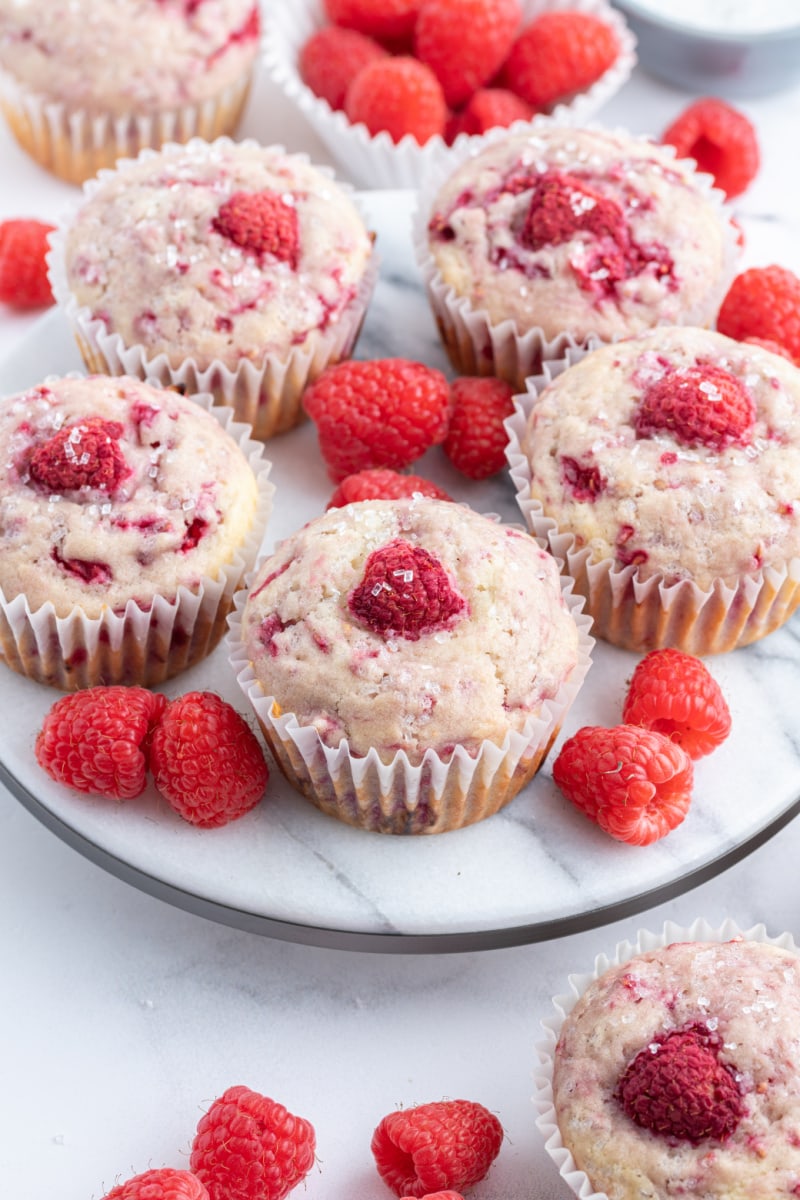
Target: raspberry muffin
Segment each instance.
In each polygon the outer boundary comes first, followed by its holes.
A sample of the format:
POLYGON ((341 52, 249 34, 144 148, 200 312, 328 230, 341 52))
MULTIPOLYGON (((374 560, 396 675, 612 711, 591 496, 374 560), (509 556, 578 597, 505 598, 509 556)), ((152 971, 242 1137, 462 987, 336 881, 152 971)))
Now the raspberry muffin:
POLYGON ((725 941, 680 941, 645 951, 609 968, 588 985, 562 1023, 553 1052, 552 1091, 554 1121, 578 1171, 568 1177, 578 1192, 584 1171, 592 1190, 615 1200, 664 1200, 681 1194, 712 1200, 753 1200, 797 1195, 800 1184, 800 959, 794 945, 739 937, 725 941))
POLYGON ((261 20, 255 0, 85 0, 79 4, 56 0, 0 0, 0 102, 17 141, 43 166, 71 183, 80 183, 119 158, 137 154, 144 146, 156 148, 166 141, 185 141, 194 135, 212 138, 234 132, 246 99, 259 46, 261 20))
POLYGON ((711 325, 734 271, 736 255, 733 228, 709 177, 696 174, 693 162, 676 160, 672 149, 619 131, 563 128, 542 119, 531 131, 496 139, 426 190, 419 207, 415 234, 417 254, 440 332, 453 365, 460 374, 498 374, 523 391, 525 377, 539 370, 542 360, 561 357, 569 346, 616 340, 660 324, 711 325))
POLYGON ((698 328, 664 327, 581 355, 552 379, 549 372, 530 381, 513 420, 509 456, 521 506, 534 532, 562 559, 595 620, 595 633, 614 644, 640 652, 666 645, 697 654, 725 651, 763 637, 788 619, 800 601, 800 369, 768 350, 698 328))
POLYGON ((147 152, 87 185, 82 202, 55 239, 50 264, 54 292, 71 321, 85 361, 91 370, 139 375, 194 391, 209 391, 264 438, 289 428, 302 418, 301 392, 331 362, 351 355, 375 280, 372 240, 349 194, 326 173, 283 149, 222 138, 211 144, 200 140, 147 152))
POLYGON ((270 511, 272 490, 262 447, 249 439, 249 428, 232 424, 229 410, 211 409, 208 396, 194 401, 132 378, 72 377, 51 380, 0 401, 0 520, 4 545, 0 563, 0 650, 7 665, 30 678, 68 690, 103 683, 155 685, 205 657, 223 634, 234 591, 255 560, 270 511))
POLYGON ((466 825, 490 815, 510 800, 538 769, 588 668, 590 641, 576 604, 562 590, 555 561, 524 531, 502 525, 463 506, 418 495, 410 499, 363 501, 329 511, 283 542, 259 568, 238 619, 232 619, 232 661, 277 760, 290 782, 323 811, 365 829, 395 833, 433 833, 466 825))

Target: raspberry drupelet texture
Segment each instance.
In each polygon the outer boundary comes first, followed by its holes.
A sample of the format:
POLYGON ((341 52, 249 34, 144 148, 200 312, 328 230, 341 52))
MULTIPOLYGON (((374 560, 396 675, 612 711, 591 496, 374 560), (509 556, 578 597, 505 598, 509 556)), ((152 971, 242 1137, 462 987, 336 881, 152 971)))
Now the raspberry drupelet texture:
POLYGON ((215 230, 246 250, 257 255, 268 254, 295 267, 299 256, 299 239, 297 210, 274 191, 262 191, 254 193, 241 191, 235 193, 221 205, 217 215, 211 222, 215 230))
POLYGON ((421 0, 324 0, 325 13, 333 24, 354 30, 396 47, 410 44, 421 0))
POLYGON ((310 1122, 292 1114, 281 1104, 240 1084, 227 1089, 222 1096, 214 1101, 200 1121, 191 1148, 190 1167, 207 1189, 210 1200, 281 1200, 305 1178, 315 1161, 315 1132, 310 1122))
POLYGON ((450 1190, 427 1193, 420 1198, 410 1196, 402 1197, 401 1200, 464 1200, 460 1193, 450 1190))
POLYGON ((452 115, 448 122, 445 133, 445 140, 450 144, 462 133, 471 136, 479 135, 494 127, 507 127, 518 121, 530 121, 535 112, 532 106, 506 88, 485 86, 476 90, 462 110, 452 115))
POLYGON ((419 1198, 437 1189, 465 1191, 484 1179, 500 1150, 504 1134, 500 1121, 480 1103, 463 1100, 451 1100, 426 1104, 392 1113, 382 1119, 373 1134, 372 1150, 380 1176, 395 1195, 419 1198))
POLYGON ((638 437, 646 437, 668 430, 678 441, 687 446, 704 446, 720 451, 731 445, 747 445, 751 440, 756 417, 755 404, 743 381, 722 367, 709 363, 698 363, 692 366, 668 371, 644 390, 633 422, 638 437))
POLYGON ((694 159, 699 169, 712 175, 716 184, 731 199, 743 193, 757 174, 760 166, 760 152, 755 128, 744 113, 714 96, 697 100, 688 106, 665 131, 660 140, 675 147, 678 155, 694 159))
POLYGON ((363 123, 372 136, 385 131, 395 143, 409 135, 422 145, 435 135, 444 136, 448 117, 447 105, 441 85, 430 67, 410 56, 392 56, 372 61, 364 66, 349 84, 343 110, 353 124, 363 123))
POLYGON ((401 473, 389 468, 373 468, 357 472, 344 478, 332 494, 325 509, 341 507, 346 504, 371 499, 394 499, 402 497, 411 497, 416 494, 442 500, 452 499, 441 487, 418 475, 401 473))
POLYGON ((43 488, 53 493, 89 488, 113 495, 121 482, 133 473, 118 442, 125 429, 120 422, 91 417, 62 427, 47 440, 39 443, 32 452, 28 468, 31 479, 43 488))
POLYGON ((535 180, 531 195, 530 205, 521 234, 522 242, 535 251, 549 245, 558 245, 570 240, 578 231, 590 234, 597 238, 609 238, 622 248, 628 239, 627 223, 622 209, 615 199, 605 195, 589 183, 572 174, 552 170, 545 173, 535 180))
POLYGON ((148 739, 168 704, 164 696, 139 687, 113 686, 98 686, 61 697, 48 711, 36 739, 35 756, 40 766, 56 781, 81 792, 121 800, 131 799, 141 794, 146 785, 148 761, 148 739))
POLYGON ((503 469, 506 464, 505 449, 509 441, 503 422, 514 413, 514 390, 506 381, 491 377, 463 377, 454 380, 451 386, 453 410, 443 450, 455 467, 470 479, 480 480, 488 478, 503 469))
POLYGON ((200 1180, 190 1171, 168 1168, 158 1168, 146 1171, 116 1186, 101 1199, 104 1200, 209 1200, 209 1193, 200 1180))
POLYGON ((417 58, 432 69, 442 86, 447 105, 457 107, 465 103, 481 85, 490 81, 500 69, 508 54, 521 19, 521 7, 518 0, 422 0, 414 29, 414 51, 417 58))
POLYGON ((469 613, 466 601, 454 588, 442 564, 422 546, 414 546, 398 538, 374 551, 366 561, 362 580, 348 597, 348 607, 357 620, 382 637, 400 637, 414 641, 423 635, 450 628, 459 619, 469 613))
POLYGON ((622 719, 625 724, 639 725, 663 734, 683 747, 692 759, 696 760, 712 752, 728 737, 731 727, 731 714, 721 688, 701 659, 671 648, 652 651, 639 661, 633 673, 623 705, 622 719))
POLYGON ((685 819, 690 805, 693 780, 692 760, 680 745, 661 734, 636 726, 624 724, 611 728, 585 726, 564 743, 553 765, 553 779, 566 798, 607 833, 618 840, 637 845, 648 845, 667 834, 685 819))
POLYGON ((0 301, 18 309, 26 309, 49 306, 54 302, 48 277, 45 257, 48 249, 48 236, 55 226, 34 219, 20 218, 0 222, 0 301))
POLYGON ((800 278, 787 268, 773 264, 765 267, 754 267, 744 271, 735 278, 722 302, 717 319, 718 332, 738 340, 757 338, 773 341, 784 347, 795 363, 800 365, 800 278))
POLYGON ((314 94, 323 99, 335 110, 343 109, 348 85, 361 69, 370 62, 386 56, 387 52, 376 40, 354 30, 331 25, 315 31, 301 47, 298 65, 301 78, 314 94))
POLYGON ((745 1108, 734 1068, 718 1059, 722 1040, 705 1025, 696 1023, 684 1030, 676 1030, 654 1037, 629 1064, 619 1082, 617 1096, 626 1114, 639 1125, 664 1138, 685 1140, 695 1145, 707 1140, 723 1142, 731 1136, 745 1113, 745 1108))
POLYGON ((620 52, 614 30, 594 14, 573 10, 542 12, 527 24, 513 43, 503 68, 502 78, 509 88, 537 109, 545 109, 591 86, 614 64, 620 52))
POLYGON ((216 828, 244 815, 260 801, 268 780, 268 768, 259 741, 243 717, 230 705, 214 693, 194 691, 184 694, 167 706, 152 734, 150 745, 150 765, 157 789, 175 811, 190 823, 202 828, 216 828))

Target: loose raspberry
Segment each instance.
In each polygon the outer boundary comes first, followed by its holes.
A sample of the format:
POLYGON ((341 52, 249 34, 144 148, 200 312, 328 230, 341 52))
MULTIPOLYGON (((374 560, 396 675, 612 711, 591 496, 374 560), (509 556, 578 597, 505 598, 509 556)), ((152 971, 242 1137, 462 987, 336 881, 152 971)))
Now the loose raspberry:
POLYGON ((556 171, 547 171, 537 179, 532 190, 530 204, 520 236, 522 242, 534 250, 568 241, 578 232, 584 232, 595 238, 609 238, 624 250, 629 240, 628 224, 619 204, 576 176, 556 171))
POLYGON ((695 160, 699 169, 712 175, 717 186, 724 191, 729 199, 743 193, 757 174, 760 164, 759 145, 754 127, 743 113, 718 98, 702 98, 689 105, 666 130, 662 136, 662 142, 674 146, 679 157, 688 157, 695 160))
POLYGON ((611 728, 585 726, 564 743, 553 765, 553 780, 569 801, 614 838, 634 845, 647 845, 666 835, 683 821, 690 805, 693 776, 692 761, 680 745, 659 733, 624 724, 611 728))
POLYGON ((329 367, 306 389, 303 399, 305 410, 316 424, 321 453, 333 480, 338 483, 348 475, 374 467, 404 468, 418 459, 427 449, 444 441, 450 417, 450 388, 444 373, 401 357, 363 361, 345 361, 329 367))
POLYGON ((520 0, 422 0, 414 30, 414 52, 417 58, 431 68, 442 86, 446 102, 453 108, 465 103, 479 87, 491 79, 501 67, 511 47, 521 19, 520 0))
POLYGON ((653 650, 639 661, 633 673, 623 706, 622 719, 625 724, 639 725, 660 733, 681 745, 690 757, 696 760, 710 753, 727 738, 731 727, 731 714, 719 685, 699 658, 671 648, 653 650))
POLYGON ((443 444, 444 452, 456 468, 471 479, 483 480, 500 471, 506 464, 505 449, 509 441, 503 422, 514 413, 514 389, 505 381, 491 377, 459 377, 450 385, 453 410, 447 436, 443 444))
POLYGON ((150 765, 157 790, 184 819, 201 828, 219 827, 244 815, 260 801, 268 780, 268 769, 259 741, 243 717, 229 704, 213 693, 194 691, 183 695, 168 705, 152 735, 150 746, 150 765))
POLYGON ((534 107, 543 109, 565 100, 595 83, 616 61, 619 51, 615 31, 594 15, 574 10, 545 11, 525 27, 512 46, 503 69, 504 84, 534 107))
POLYGON ((743 272, 735 278, 720 308, 717 320, 717 328, 719 332, 738 340, 755 337, 773 341, 784 347, 796 363, 800 363, 800 278, 788 269, 775 265, 764 267, 754 267, 743 272))
POLYGON ((299 72, 303 81, 315 95, 325 100, 335 110, 343 109, 346 93, 350 82, 367 63, 386 56, 388 52, 375 40, 354 30, 332 25, 318 30, 309 37, 301 48, 299 59, 299 72))
POLYGON ((372 499, 393 499, 412 496, 416 494, 447 501, 452 499, 445 491, 430 481, 420 476, 411 474, 403 474, 388 468, 373 468, 356 473, 343 479, 329 500, 326 509, 341 507, 349 503, 372 499))
POLYGON ((354 124, 363 123, 372 136, 385 131, 395 143, 408 135, 422 145, 435 135, 444 136, 448 114, 447 106, 441 86, 434 73, 428 66, 409 56, 389 57, 366 64, 353 79, 346 93, 344 108, 347 118, 354 124))
POLYGON ((333 24, 358 31, 394 48, 404 45, 410 47, 414 26, 420 6, 421 0, 324 0, 324 8, 328 18, 333 24))
POLYGON ((695 1023, 687 1028, 657 1035, 637 1055, 627 1067, 618 1084, 617 1097, 628 1117, 637 1124, 660 1136, 687 1141, 695 1146, 706 1139, 725 1142, 734 1132, 745 1111, 734 1068, 720 1061, 721 1038, 702 1023, 695 1023))
POLYGON ((190 1168, 207 1188, 210 1200, 282 1200, 308 1173, 314 1163, 315 1151, 315 1134, 313 1126, 305 1119, 292 1115, 283 1105, 243 1086, 233 1086, 214 1102, 199 1122, 191 1150, 190 1168))
POLYGON ((141 794, 146 785, 147 771, 146 745, 149 734, 160 718, 167 704, 165 696, 140 687, 96 686, 64 696, 55 702, 46 715, 35 743, 35 756, 40 766, 56 781, 83 793, 118 799, 131 799, 141 794))
POLYGON ((465 1099, 430 1103, 391 1113, 383 1118, 374 1132, 371 1147, 381 1179, 399 1196, 423 1197, 432 1190, 468 1189, 485 1177, 499 1152, 504 1134, 499 1120, 482 1105, 465 1099))
POLYGON ((212 227, 220 234, 246 250, 258 255, 268 254, 296 268, 299 253, 299 236, 297 210, 274 191, 264 190, 259 192, 236 192, 222 204, 212 222, 212 227))
POLYGON ((507 127, 518 121, 529 121, 535 113, 534 108, 508 89, 497 87, 485 87, 477 89, 463 110, 449 119, 445 134, 446 141, 451 144, 459 134, 464 133, 470 136, 482 135, 489 129, 497 127, 507 127))
POLYGON ((96 417, 91 417, 62 428, 33 451, 28 467, 30 479, 49 492, 58 493, 87 487, 113 494, 121 482, 132 474, 118 441, 124 431, 121 423, 96 417))
POLYGON ((188 1171, 169 1168, 160 1168, 146 1171, 115 1187, 102 1198, 102 1200, 209 1200, 209 1192, 195 1175, 188 1171))
POLYGON ((633 422, 638 438, 666 432, 685 445, 694 447, 702 445, 718 452, 732 445, 745 445, 750 443, 756 416, 755 402, 743 383, 728 371, 713 364, 697 363, 691 366, 670 370, 643 391, 633 422))
POLYGON ((19 309, 37 308, 52 305, 54 301, 48 277, 45 257, 48 250, 48 236, 55 226, 32 219, 11 219, 0 223, 0 301, 19 309))
POLYGON ((361 583, 348 596, 348 607, 356 619, 382 637, 402 637, 413 642, 424 635, 450 628, 467 608, 466 600, 454 589, 442 564, 426 550, 398 538, 374 551, 367 559, 361 583))
MULTIPOLYGON (((460 1193, 450 1190, 445 1191, 438 1191, 434 1193, 426 1193, 420 1200, 464 1200, 460 1193)), ((419 1200, 419 1198, 409 1196, 401 1197, 401 1200, 419 1200)))

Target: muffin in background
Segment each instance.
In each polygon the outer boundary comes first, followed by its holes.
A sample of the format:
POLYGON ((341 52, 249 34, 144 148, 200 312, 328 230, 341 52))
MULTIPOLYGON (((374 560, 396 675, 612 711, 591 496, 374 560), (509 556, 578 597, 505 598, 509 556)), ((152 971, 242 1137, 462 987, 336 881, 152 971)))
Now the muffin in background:
POLYGON ((529 781, 540 766, 588 669, 591 642, 577 604, 561 585, 555 561, 526 532, 500 524, 459 504, 417 496, 411 499, 363 501, 331 510, 287 539, 259 567, 231 622, 230 658, 279 765, 291 783, 324 812, 364 829, 393 833, 435 833, 464 826, 495 813, 529 781))
POLYGON ((0 104, 16 140, 39 164, 69 182, 79 184, 122 157, 134 157, 141 149, 200 136, 209 140, 234 132, 245 103, 260 45, 260 7, 252 0, 206 0, 200 5, 181 0, 81 0, 80 4, 42 0, 28 0, 23 4, 0 0, 0 104))
POLYGON ((49 263, 53 292, 71 324, 88 369, 149 378, 193 392, 207 391, 253 427, 255 437, 265 438, 290 428, 302 419, 301 395, 306 385, 330 364, 352 354, 378 272, 370 233, 347 190, 301 154, 289 154, 281 147, 223 138, 211 143, 198 139, 145 152, 86 185, 82 200, 53 237, 49 263))
POLYGON ((697 655, 722 652, 760 639, 787 621, 800 602, 800 368, 761 347, 735 341, 713 331, 680 326, 660 328, 589 352, 577 351, 530 381, 511 421, 508 456, 518 501, 532 531, 548 543, 585 599, 598 637, 638 653, 667 645, 697 655))
POLYGON ((256 559, 271 509, 273 489, 262 445, 251 440, 249 427, 232 423, 229 409, 211 408, 210 397, 188 398, 131 378, 72 376, 51 379, 0 401, 0 510, 4 550, 0 560, 0 654, 9 667, 30 678, 68 691, 103 683, 155 686, 208 655, 222 635, 235 590, 256 559))
POLYGON ((453 366, 461 374, 496 374, 522 391, 527 376, 540 371, 542 362, 562 357, 570 347, 615 341, 663 323, 711 326, 734 272, 738 253, 735 230, 710 177, 698 174, 690 160, 676 160, 672 149, 618 130, 562 127, 541 117, 531 130, 498 138, 448 172, 429 176, 421 191, 414 231, 416 252, 437 326, 453 366))

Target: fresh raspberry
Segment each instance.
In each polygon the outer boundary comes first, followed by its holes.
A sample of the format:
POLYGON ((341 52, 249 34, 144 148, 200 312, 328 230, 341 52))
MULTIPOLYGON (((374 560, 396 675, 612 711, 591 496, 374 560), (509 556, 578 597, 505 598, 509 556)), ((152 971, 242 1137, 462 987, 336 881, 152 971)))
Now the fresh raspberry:
POLYGON ((451 628, 467 607, 466 602, 453 587, 442 564, 425 549, 398 538, 372 552, 366 562, 361 582, 351 592, 348 598, 348 607, 356 619, 382 637, 402 637, 410 641, 418 640, 423 635, 451 628))
POLYGON ((48 277, 45 257, 48 250, 48 236, 55 226, 32 219, 11 219, 0 223, 0 301, 19 309, 37 308, 52 305, 54 301, 48 277))
POLYGON ((770 340, 784 346, 795 362, 800 364, 800 278, 788 269, 775 265, 756 267, 744 271, 734 279, 721 305, 717 319, 717 331, 738 340, 754 337, 770 340))
POLYGON ((335 110, 343 109, 346 92, 350 82, 366 63, 386 56, 388 52, 375 40, 354 30, 332 25, 318 30, 309 37, 301 48, 299 59, 299 72, 303 81, 315 95, 325 100, 335 110))
POLYGON ((233 1086, 214 1102, 199 1122, 191 1150, 190 1167, 206 1187, 211 1200, 282 1200, 309 1172, 315 1159, 315 1131, 309 1122, 288 1112, 284 1106, 244 1086, 233 1086))
POLYGON ((482 1105, 465 1099, 430 1103, 391 1113, 383 1118, 374 1132, 371 1147, 381 1179, 399 1196, 423 1197, 432 1190, 468 1189, 485 1177, 500 1149, 504 1134, 499 1120, 482 1105))
POLYGON ((421 0, 324 0, 324 8, 328 18, 333 24, 358 31, 394 48, 401 46, 410 47, 413 31, 421 0))
POLYGON ((393 499, 412 496, 416 494, 447 501, 452 499, 445 491, 430 481, 418 475, 400 473, 389 468, 372 468, 351 475, 344 478, 332 495, 326 507, 328 509, 340 507, 349 503, 372 499, 393 499))
POLYGON ((434 1193, 427 1193, 420 1198, 409 1196, 401 1197, 401 1200, 464 1200, 460 1193, 450 1190, 445 1191, 438 1191, 434 1193))
POLYGON ((139 687, 113 686, 96 686, 64 696, 55 702, 46 715, 35 743, 35 756, 40 766, 55 780, 80 792, 118 799, 130 799, 140 795, 146 786, 147 768, 146 744, 149 734, 160 718, 167 704, 165 696, 139 687))
POLYGON ((699 658, 671 648, 653 650, 639 661, 633 673, 624 703, 622 717, 623 723, 642 726, 663 734, 680 745, 695 760, 709 754, 727 738, 731 727, 731 714, 719 685, 699 658))
POLYGON ((660 733, 624 724, 611 728, 585 726, 565 742, 553 765, 553 780, 569 801, 614 838, 634 845, 647 845, 666 835, 683 821, 689 809, 693 779, 693 762, 680 745, 660 733))
POLYGON ((624 213, 619 204, 576 176, 556 171, 547 171, 537 179, 532 189, 530 204, 520 236, 522 242, 534 250, 568 241, 578 232, 584 232, 596 238, 608 238, 624 249, 630 239, 624 213))
POLYGON ((634 420, 634 425, 638 438, 668 432, 686 446, 705 446, 715 451, 720 451, 731 445, 745 445, 750 442, 756 415, 755 402, 745 386, 736 376, 714 364, 699 362, 691 366, 669 370, 644 390, 634 420))
POLYGON ((430 67, 442 85, 446 101, 452 108, 464 104, 478 88, 491 79, 501 67, 511 47, 521 19, 520 0, 422 0, 414 30, 414 53, 419 60, 430 67))
POLYGON ((679 1139, 695 1145, 707 1139, 724 1142, 732 1135, 746 1111, 733 1068, 720 1061, 721 1039, 704 1024, 696 1023, 683 1030, 676 1030, 654 1036, 629 1064, 618 1083, 617 1098, 630 1119, 653 1133, 672 1139, 679 1139))
POLYGON ((506 464, 505 449, 509 441, 503 422, 514 413, 514 389, 505 381, 492 377, 464 377, 456 378, 451 385, 451 396, 453 407, 448 433, 443 444, 444 452, 456 468, 471 479, 483 480, 500 471, 506 464))
POLYGON ((448 114, 447 106, 440 83, 429 67, 410 56, 388 57, 366 64, 352 80, 346 94, 344 108, 347 118, 354 124, 363 123, 372 135, 385 131, 395 143, 408 135, 422 145, 435 135, 444 136, 448 114))
POLYGON ((261 799, 268 780, 268 769, 259 741, 243 717, 229 704, 213 693, 196 691, 182 695, 168 705, 152 735, 150 745, 150 765, 158 791, 183 819, 200 828, 212 828, 224 825, 250 811, 261 799))
POLYGON ((470 136, 481 135, 491 128, 500 127, 507 127, 518 121, 529 121, 535 113, 533 107, 507 89, 496 87, 484 87, 476 90, 464 108, 449 119, 445 134, 446 141, 451 144, 459 134, 464 133, 470 136))
POLYGON ((188 1171, 169 1168, 160 1168, 146 1171, 115 1187, 102 1198, 102 1200, 209 1200, 209 1192, 195 1175, 188 1171))
POLYGON ((418 459, 427 449, 444 441, 450 417, 450 387, 442 372, 403 357, 361 361, 345 361, 329 367, 306 389, 303 399, 305 410, 316 424, 321 453, 333 480, 338 483, 348 475, 373 467, 405 468, 418 459))
POLYGON ((30 479, 49 492, 58 493, 87 487, 113 494, 121 482, 132 474, 118 440, 124 431, 121 423, 97 417, 91 417, 62 428, 33 451, 28 467, 30 479))
POLYGON ((503 69, 502 77, 505 85, 536 108, 545 108, 567 99, 595 83, 616 61, 619 51, 615 31, 594 15, 575 10, 546 11, 526 25, 512 46, 503 69))
POLYGON ((666 130, 662 136, 662 142, 674 146, 679 157, 688 157, 695 160, 699 169, 713 175, 716 186, 724 191, 729 199, 743 193, 758 173, 760 162, 759 145, 754 127, 743 113, 718 98, 701 98, 689 105, 666 130))
POLYGON ((212 222, 212 227, 220 234, 246 250, 258 255, 267 253, 296 268, 299 252, 299 237, 297 211, 276 192, 267 190, 256 192, 236 192, 222 204, 212 222))

